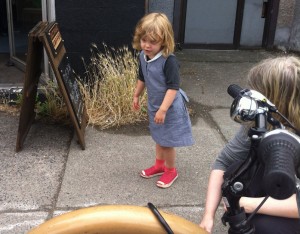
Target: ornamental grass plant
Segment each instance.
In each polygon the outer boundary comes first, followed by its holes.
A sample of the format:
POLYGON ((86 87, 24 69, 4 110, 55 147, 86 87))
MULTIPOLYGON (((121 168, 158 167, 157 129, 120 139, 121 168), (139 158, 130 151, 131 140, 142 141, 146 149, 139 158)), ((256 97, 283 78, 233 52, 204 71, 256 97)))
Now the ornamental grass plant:
POLYGON ((147 116, 146 99, 146 92, 141 96, 140 101, 141 111, 133 111, 132 106, 133 97, 138 75, 138 60, 137 55, 126 47, 118 48, 119 49, 109 48, 103 43, 104 52, 101 52, 98 48, 96 44, 92 44, 91 49, 91 56, 88 63, 84 63, 86 71, 84 79, 80 84, 83 97, 86 105, 88 118, 88 124, 99 127, 101 129, 106 129, 112 127, 116 127, 140 122, 146 120, 147 116))
MULTIPOLYGON (((100 52, 95 44, 91 45, 91 56, 89 62, 84 64, 86 71, 83 79, 78 79, 81 93, 87 109, 88 124, 94 126, 104 129, 141 122, 147 120, 147 92, 140 96, 140 101, 141 111, 133 111, 132 106, 133 97, 138 75, 138 59, 137 54, 125 47, 116 49, 110 48, 103 44, 104 52, 100 52)), ((51 123, 57 123, 70 124, 70 119, 66 105, 57 83, 49 80, 45 84, 40 85, 36 99, 35 111, 39 120, 51 123)), ((5 97, 1 99, 0 94, 0 111, 7 112, 18 115, 22 104, 22 93, 20 93, 12 105, 10 99, 5 97)))

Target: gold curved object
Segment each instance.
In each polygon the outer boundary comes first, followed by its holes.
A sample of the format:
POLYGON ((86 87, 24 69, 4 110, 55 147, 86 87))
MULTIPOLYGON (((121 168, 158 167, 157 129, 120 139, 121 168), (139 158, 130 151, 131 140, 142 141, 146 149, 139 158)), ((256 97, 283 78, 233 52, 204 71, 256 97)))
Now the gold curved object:
MULTIPOLYGON (((28 234, 99 234, 138 234, 165 234, 166 232, 163 227, 154 215, 149 208, 136 206, 124 205, 107 205, 103 206, 99 206, 80 209, 55 217, 49 220, 28 232, 28 234)), ((175 234, 205 234, 208 233, 194 223, 175 215, 166 213, 159 210, 161 214, 175 234)))

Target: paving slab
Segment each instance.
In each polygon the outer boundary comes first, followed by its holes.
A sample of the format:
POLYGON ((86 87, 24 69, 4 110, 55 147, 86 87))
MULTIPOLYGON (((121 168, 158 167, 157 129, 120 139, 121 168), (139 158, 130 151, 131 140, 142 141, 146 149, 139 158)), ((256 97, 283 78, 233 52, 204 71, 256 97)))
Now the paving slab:
POLYGON ((205 50, 185 49, 182 51, 178 51, 176 54, 180 64, 180 72, 182 84, 182 88, 187 91, 188 96, 194 101, 206 106, 217 107, 229 107, 233 99, 227 94, 227 89, 230 84, 237 84, 244 88, 246 85, 246 77, 250 68, 263 59, 273 57, 281 54, 281 53, 272 51, 272 52, 261 50, 254 51, 248 50, 223 50, 217 51, 205 50))
POLYGON ((66 207, 82 207, 99 204, 131 204, 144 206, 149 202, 161 206, 195 205, 200 204, 204 197, 201 195, 205 189, 209 167, 217 152, 223 145, 223 141, 215 130, 210 128, 202 119, 193 128, 193 132, 196 144, 190 147, 178 148, 177 153, 177 163, 179 174, 179 178, 170 189, 161 189, 156 187, 157 178, 145 179, 139 176, 139 171, 152 165, 155 158, 155 145, 147 130, 139 136, 133 136, 126 132, 118 132, 98 131, 94 128, 88 127, 86 131, 86 150, 80 151, 78 147, 74 147, 75 141, 73 141, 69 154, 67 165, 62 186, 58 198, 57 207, 61 208, 66 207))
POLYGON ((25 141, 23 150, 18 153, 15 152, 18 122, 18 117, 14 117, 1 114, 0 121, 7 124, 2 124, 0 128, 1 134, 1 149, 0 182, 0 211, 11 210, 35 210, 41 207, 52 208, 52 200, 56 195, 59 184, 59 179, 63 171, 67 156, 71 134, 71 128, 67 131, 65 127, 54 125, 53 126, 40 123, 33 124, 25 141))
POLYGON ((20 213, 6 213, 0 214, 0 233, 3 234, 19 234, 26 233, 31 229, 39 225, 45 221, 49 213, 45 212, 34 212, 24 213, 18 212, 20 213))
POLYGON ((38 122, 33 124, 25 140, 23 150, 17 153, 15 151, 19 118, 20 117, 0 112, 0 146, 1 150, 0 177, 0 233, 25 233, 31 228, 43 222, 48 216, 49 212, 53 209, 53 205, 57 195, 68 154, 70 142, 72 138, 72 131, 70 127, 55 125, 51 125, 38 122))

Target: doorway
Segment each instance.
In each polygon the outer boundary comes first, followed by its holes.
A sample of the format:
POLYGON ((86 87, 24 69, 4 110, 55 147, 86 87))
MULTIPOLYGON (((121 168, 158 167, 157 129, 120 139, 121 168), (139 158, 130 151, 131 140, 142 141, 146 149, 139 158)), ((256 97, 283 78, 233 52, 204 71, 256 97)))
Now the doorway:
POLYGON ((5 64, 7 66, 13 66, 20 70, 24 72, 26 65, 27 50, 28 44, 28 33, 38 22, 42 20, 42 13, 41 0, 0 0, 0 11, 1 15, 0 22, 1 27, 0 42, 0 59, 1 65, 5 64))

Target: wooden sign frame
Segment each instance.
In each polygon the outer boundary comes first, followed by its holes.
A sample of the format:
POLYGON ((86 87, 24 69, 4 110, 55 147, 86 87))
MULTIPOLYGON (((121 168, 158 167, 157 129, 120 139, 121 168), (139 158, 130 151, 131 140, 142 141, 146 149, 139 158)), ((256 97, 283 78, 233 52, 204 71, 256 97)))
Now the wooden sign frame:
POLYGON ((39 33, 43 31, 48 24, 40 22, 28 33, 28 51, 27 55, 25 76, 24 83, 22 99, 22 103, 19 121, 16 149, 17 152, 21 150, 26 137, 34 120, 36 115, 34 111, 39 80, 41 73, 41 63, 43 56, 43 46, 38 37, 39 33))
POLYGON ((57 22, 40 22, 29 32, 28 39, 28 52, 26 64, 26 68, 23 95, 23 99, 20 116, 16 150, 17 152, 21 150, 27 134, 35 117, 35 113, 34 110, 38 84, 41 73, 41 63, 43 55, 43 48, 44 48, 48 56, 51 66, 53 70, 60 90, 65 102, 80 145, 83 150, 85 149, 85 142, 84 137, 87 120, 87 116, 85 104, 80 92, 79 86, 75 77, 75 75, 68 58, 59 29, 57 22))

